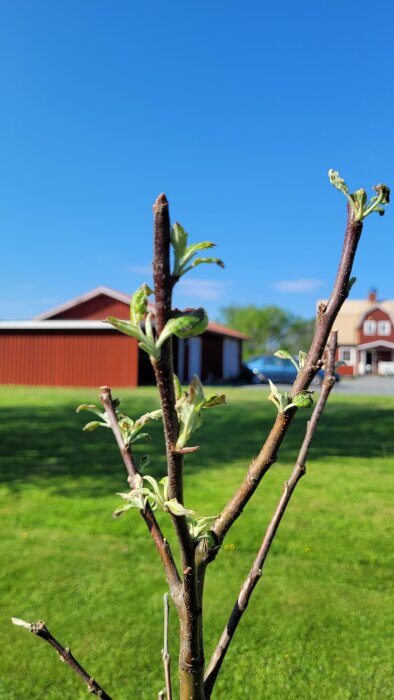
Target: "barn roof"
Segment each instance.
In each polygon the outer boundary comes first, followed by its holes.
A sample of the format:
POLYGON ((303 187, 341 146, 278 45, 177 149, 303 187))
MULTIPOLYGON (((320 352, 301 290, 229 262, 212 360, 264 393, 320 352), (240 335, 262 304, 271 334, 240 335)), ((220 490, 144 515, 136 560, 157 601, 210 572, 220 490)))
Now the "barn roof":
MULTIPOLYGON (((38 322, 48 321, 60 314, 75 308, 84 303, 100 296, 106 296, 112 300, 119 301, 128 306, 132 296, 112 289, 105 286, 99 286, 82 295, 78 296, 39 315, 34 317, 33 321, 38 322)), ((250 336, 246 334, 230 328, 224 325, 210 321, 207 328, 209 332, 241 340, 250 340, 250 336)), ((154 314, 154 305, 150 304, 150 309, 154 314)), ((86 321, 86 324, 91 322, 86 321)))

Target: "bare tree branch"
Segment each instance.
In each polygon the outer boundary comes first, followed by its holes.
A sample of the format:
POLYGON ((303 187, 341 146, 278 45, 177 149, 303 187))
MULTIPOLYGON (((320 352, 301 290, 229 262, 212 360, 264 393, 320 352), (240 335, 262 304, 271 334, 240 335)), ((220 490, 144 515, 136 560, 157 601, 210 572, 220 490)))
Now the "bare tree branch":
POLYGON ((284 491, 265 533, 263 540, 252 567, 242 587, 229 619, 211 659, 205 675, 205 689, 206 697, 209 698, 229 646, 254 589, 260 578, 269 550, 285 511, 298 482, 306 471, 306 461, 316 428, 327 400, 335 381, 334 369, 335 365, 335 356, 337 344, 337 334, 335 330, 331 333, 329 349, 327 355, 327 367, 320 395, 307 426, 304 439, 295 465, 289 480, 285 482, 284 491))
MULTIPOLYGON (((292 396, 303 390, 307 389, 322 363, 321 359, 331 330, 337 315, 343 303, 349 294, 351 270, 363 226, 362 222, 355 220, 352 208, 348 205, 348 216, 342 253, 335 281, 331 295, 326 305, 321 305, 317 321, 316 331, 304 366, 297 377, 292 388, 292 396)), ((245 506, 258 486, 262 478, 276 460, 279 449, 297 409, 291 409, 283 413, 279 413, 271 430, 259 454, 252 462, 242 482, 234 495, 228 502, 211 527, 214 532, 220 545, 232 524, 241 514, 245 506)), ((218 548, 210 550, 209 556, 211 560, 215 557, 218 548)))
MULTIPOLYGON (((182 583, 169 545, 163 534, 154 514, 149 504, 147 504, 144 510, 140 511, 142 517, 145 521, 153 539, 162 561, 167 581, 175 604, 178 605, 178 599, 182 583)), ((110 422, 111 428, 119 448, 128 473, 128 481, 131 488, 135 487, 135 478, 138 474, 138 470, 135 464, 132 452, 129 446, 125 444, 119 427, 111 393, 111 389, 106 386, 102 386, 100 393, 100 400, 105 410, 110 422)))
POLYGON ((168 644, 169 630, 169 597, 167 593, 165 593, 163 598, 164 610, 164 632, 163 645, 162 656, 164 671, 167 700, 172 700, 171 676, 170 665, 170 657, 168 644))
POLYGON ((94 678, 90 676, 72 654, 70 649, 61 645, 51 633, 46 626, 45 622, 39 621, 33 623, 29 623, 17 618, 12 617, 13 624, 23 627, 37 636, 40 637, 50 644, 57 652, 61 661, 65 662, 78 675, 79 675, 86 684, 89 692, 99 697, 103 700, 112 700, 111 696, 96 682, 94 678))

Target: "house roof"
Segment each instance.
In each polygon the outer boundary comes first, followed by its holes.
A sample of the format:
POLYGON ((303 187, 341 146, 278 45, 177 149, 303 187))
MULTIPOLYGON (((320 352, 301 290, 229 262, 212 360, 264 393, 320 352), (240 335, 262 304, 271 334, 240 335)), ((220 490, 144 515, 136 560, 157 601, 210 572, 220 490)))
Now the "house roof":
MULTIPOLYGON (((38 322, 48 321, 59 314, 69 310, 95 298, 101 295, 106 296, 114 300, 122 302, 129 306, 132 296, 112 289, 105 286, 99 286, 82 295, 78 296, 39 315, 32 320, 38 322)), ((221 324, 209 321, 207 331, 228 337, 244 340, 250 340, 251 336, 228 327, 221 324)), ((155 309, 154 304, 149 304, 149 309, 154 315, 155 309)))
MULTIPOLYGON (((338 315, 333 328, 338 331, 338 343, 341 345, 357 345, 357 330, 360 326, 365 316, 374 309, 380 309, 394 319, 394 300, 388 300, 380 302, 372 301, 366 299, 362 300, 349 300, 345 301, 338 315)), ((318 300, 317 307, 321 303, 327 303, 327 300, 318 300)))

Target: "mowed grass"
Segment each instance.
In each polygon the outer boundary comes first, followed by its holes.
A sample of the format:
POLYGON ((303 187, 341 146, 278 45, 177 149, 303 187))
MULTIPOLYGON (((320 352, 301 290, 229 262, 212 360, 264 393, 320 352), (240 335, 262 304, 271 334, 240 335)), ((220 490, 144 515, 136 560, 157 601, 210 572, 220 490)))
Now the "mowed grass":
MULTIPOLYGON (((115 494, 126 489, 125 472, 110 431, 80 432, 87 415, 74 413, 78 403, 96 401, 97 391, 60 389, 0 388, 1 538, 0 697, 15 700, 46 698, 78 700, 86 697, 86 689, 46 643, 10 623, 11 615, 31 621, 41 618, 116 700, 153 699, 163 684, 160 652, 162 647, 162 596, 166 588, 158 557, 136 510, 115 521, 110 516, 121 500, 115 494)), ((393 657, 393 534, 394 398, 335 396, 335 391, 320 425, 310 457, 306 476, 300 481, 271 550, 264 573, 234 639, 216 686, 215 698, 312 699, 394 698, 392 667, 393 657)), ((204 425, 195 437, 202 449, 186 459, 186 504, 202 515, 217 514, 237 485, 270 427, 275 412, 264 389, 227 389, 228 405, 206 412, 204 425)), ((298 412, 279 459, 261 483, 258 492, 225 540, 234 547, 223 549, 208 571, 205 607, 205 635, 207 660, 219 637, 295 459, 309 411, 298 412)), ((155 389, 121 390, 125 412, 134 417, 158 405, 155 389)), ((150 472, 157 478, 164 474, 163 445, 159 425, 151 429, 153 441, 137 448, 139 456, 148 450, 151 460, 150 472)), ((177 648, 177 624, 174 612, 171 617, 171 652, 175 671, 177 648)), ((160 521, 173 542, 168 517, 161 513, 160 521)))

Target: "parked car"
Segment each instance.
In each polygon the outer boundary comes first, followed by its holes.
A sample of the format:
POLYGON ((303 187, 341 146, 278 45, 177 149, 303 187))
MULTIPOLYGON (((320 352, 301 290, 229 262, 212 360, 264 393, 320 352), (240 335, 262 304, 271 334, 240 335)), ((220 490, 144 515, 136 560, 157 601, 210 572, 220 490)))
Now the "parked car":
MULTIPOLYGON (((275 383, 293 384, 296 377, 296 371, 295 367, 289 359, 280 358, 275 356, 263 355, 248 360, 245 364, 246 368, 252 372, 253 376, 252 383, 268 383, 268 379, 275 383)), ((324 370, 320 369, 312 381, 312 386, 320 386, 324 375, 324 370)), ((336 381, 339 381, 339 375, 335 374, 336 381)))

